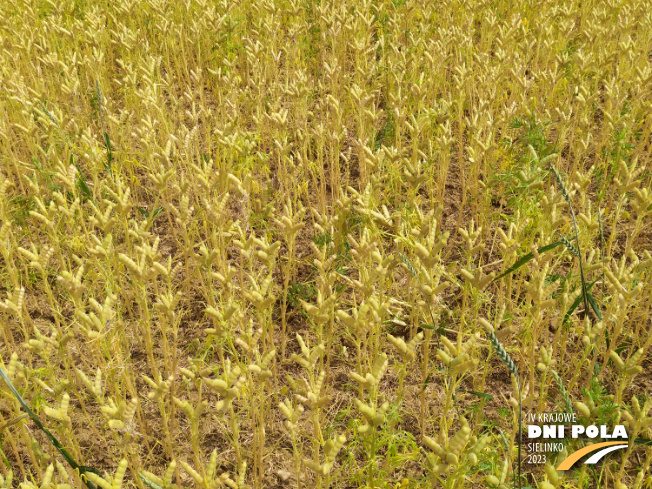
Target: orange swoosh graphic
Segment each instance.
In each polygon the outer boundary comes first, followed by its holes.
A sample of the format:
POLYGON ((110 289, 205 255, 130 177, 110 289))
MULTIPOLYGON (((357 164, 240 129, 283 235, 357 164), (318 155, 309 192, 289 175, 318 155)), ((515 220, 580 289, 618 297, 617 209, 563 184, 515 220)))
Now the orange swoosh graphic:
POLYGON ((604 447, 615 445, 623 444, 623 441, 616 441, 612 442, 604 442, 590 445, 583 448, 573 453, 564 460, 555 470, 567 470, 571 468, 574 464, 576 462, 585 455, 592 452, 604 447))

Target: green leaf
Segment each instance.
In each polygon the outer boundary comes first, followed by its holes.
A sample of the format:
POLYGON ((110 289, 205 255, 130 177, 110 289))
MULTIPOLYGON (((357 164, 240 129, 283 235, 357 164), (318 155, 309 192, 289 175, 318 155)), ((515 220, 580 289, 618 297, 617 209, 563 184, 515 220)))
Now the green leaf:
POLYGON ((564 316, 564 318, 562 324, 565 324, 570 318, 570 317, 582 301, 584 297, 580 294, 575 300, 568 311, 567 312, 564 316))
POLYGON ((86 472, 90 472, 100 476, 102 475, 98 470, 92 467, 86 466, 79 466, 80 471, 86 472))
POLYGON ((152 216, 152 221, 154 221, 160 213, 164 210, 163 207, 159 207, 155 209, 154 210, 152 216))
POLYGON ((137 473, 142 481, 151 489, 162 489, 162 487, 152 481, 141 473, 137 473))
POLYGON ((110 165, 110 163, 112 159, 112 151, 111 144, 109 136, 107 132, 103 132, 104 135, 105 145, 107 149, 108 153, 108 162, 110 165))
MULTIPOLYGON (((3 369, 0 366, 0 375, 28 415, 41 430, 73 469, 78 471, 81 476, 86 472, 93 472, 97 473, 96 469, 91 470, 87 467, 78 465, 69 453, 51 433, 50 431, 46 429, 38 417, 30 408, 15 388, 3 369)), ((83 479, 86 485, 90 489, 97 489, 93 483, 84 477, 83 479)))
POLYGON ((594 297, 587 290, 586 293, 588 299, 591 306, 591 307, 599 319, 602 320, 603 318, 596 301, 594 297))
MULTIPOLYGON (((565 324, 570 318, 570 317, 582 301, 583 300, 583 296, 581 293, 575 300, 569 309, 564 316, 562 324, 565 324)), ((586 290, 587 293, 597 281, 598 279, 594 280, 594 281, 587 285, 586 290)), ((600 319, 603 318, 599 315, 600 319)))
POLYGON ((428 374, 422 387, 421 392, 423 392, 426 388, 429 383, 430 383, 431 379, 431 374, 428 374))
POLYGON ((640 444, 648 446, 652 446, 652 440, 645 439, 641 438, 636 438, 634 441, 634 443, 640 444))
POLYGON ((164 210, 163 207, 159 207, 151 211, 148 210, 138 206, 136 206, 136 208, 140 213, 143 220, 149 219, 151 214, 152 222, 154 222, 158 215, 164 210))
MULTIPOLYGON (((512 273, 521 267, 534 258, 533 253, 528 253, 515 262, 514 265, 497 277, 492 281, 496 281, 511 273, 512 273)), ((538 253, 542 253, 553 249, 563 244, 563 241, 558 241, 542 247, 537 250, 538 253)))
POLYGON ((85 198, 88 199, 92 200, 92 193, 85 180, 81 172, 77 172, 77 186, 80 191, 85 198))
POLYGON ((423 329, 434 330, 435 332, 436 333, 440 335, 445 333, 445 328, 442 326, 438 326, 430 324, 420 324, 419 327, 423 329))
POLYGON ((626 348, 631 348, 631 342, 624 342, 620 344, 615 348, 616 353, 620 355, 626 348))
POLYGON ((493 400, 493 396, 489 394, 470 390, 460 389, 456 389, 462 392, 468 393, 476 396, 479 397, 491 400, 493 400))
POLYGON ((420 328, 433 330, 436 329, 436 326, 431 324, 420 324, 419 326, 420 328))
POLYGON ((112 159, 112 149, 110 139, 108 134, 105 130, 104 132, 104 136, 105 144, 107 151, 107 161, 105 166, 110 175, 113 176, 112 173, 111 165, 112 159))
POLYGON ((31 158, 34 165, 37 169, 42 171, 43 170, 43 166, 38 160, 33 157, 31 158))

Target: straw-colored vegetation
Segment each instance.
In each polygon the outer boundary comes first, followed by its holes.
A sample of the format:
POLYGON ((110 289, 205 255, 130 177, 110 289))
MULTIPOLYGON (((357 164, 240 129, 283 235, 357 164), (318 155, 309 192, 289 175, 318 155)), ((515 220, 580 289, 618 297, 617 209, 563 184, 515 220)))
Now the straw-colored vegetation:
POLYGON ((650 487, 652 410, 651 257, 652 9, 645 1, 560 1, 277 0, 171 1, 0 0, 0 364, 6 380, 0 383, 0 487, 45 488, 299 488, 534 487, 541 488, 650 487), (567 439, 563 453, 547 453, 547 464, 529 464, 526 447, 519 451, 519 414, 572 412, 585 424, 627 424, 630 444, 599 463, 557 473, 555 464, 585 442, 567 439))

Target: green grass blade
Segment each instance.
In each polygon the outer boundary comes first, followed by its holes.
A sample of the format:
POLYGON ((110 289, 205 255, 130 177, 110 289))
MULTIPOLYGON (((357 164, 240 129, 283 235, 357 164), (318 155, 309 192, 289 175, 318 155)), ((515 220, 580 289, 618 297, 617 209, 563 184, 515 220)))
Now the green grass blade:
POLYGON ((108 172, 111 176, 113 176, 111 167, 112 159, 112 149, 110 140, 109 136, 107 132, 104 132, 104 138, 105 144, 107 151, 107 161, 105 165, 106 168, 108 172))
POLYGON ((478 397, 490 400, 493 400, 493 396, 489 394, 486 393, 469 390, 458 388, 457 391, 468 393, 478 397))
MULTIPOLYGON (((534 258, 534 253, 528 253, 515 262, 511 267, 500 275, 496 277, 493 281, 496 281, 511 273, 512 273, 521 267, 534 258)), ((561 241, 556 241, 556 242, 546 245, 542 247, 537 250, 538 253, 542 253, 553 249, 565 243, 561 241)))
POLYGON ((143 483, 151 489, 163 489, 163 488, 154 482, 152 481, 141 473, 138 473, 139 476, 143 483))
POLYGON ((422 387, 420 391, 420 393, 424 391, 427 387, 428 385, 431 381, 432 374, 428 374, 422 387))
MULTIPOLYGON (((564 318, 562 322, 562 324, 564 324, 569 320, 571 316, 582 301, 583 299, 583 295, 579 295, 575 300, 569 309, 564 316, 564 318)), ((594 280, 594 281, 587 285, 587 293, 597 281, 598 279, 594 280)), ((600 315, 599 317, 602 319, 600 315)))
POLYGON ((96 80, 96 94, 98 105, 98 110, 104 138, 105 145, 107 150, 107 161, 104 165, 109 174, 113 179, 112 167, 111 169, 112 157, 112 151, 110 139, 108 134, 103 116, 102 96, 99 84, 99 80, 96 80))
POLYGON ((99 476, 103 475, 96 469, 92 467, 86 466, 79 466, 79 469, 83 471, 84 472, 88 472, 93 473, 99 476))
POLYGON ((599 307, 594 297, 590 294, 588 290, 586 292, 589 303, 591 307, 599 319, 602 321, 603 317, 599 309, 599 307))
POLYGON ((85 199, 93 200, 92 197, 92 193, 85 179, 80 171, 77 174, 77 186, 81 192, 85 199))
MULTIPOLYGON (((38 417, 30 408, 22 397, 15 388, 3 369, 0 366, 0 375, 28 415, 41 430, 73 469, 78 471, 81 476, 86 472, 91 472, 98 473, 95 469, 90 470, 88 467, 80 466, 72 457, 69 453, 42 423, 38 417)), ((89 489, 96 489, 96 486, 90 481, 83 477, 84 482, 89 489)))
POLYGON ((441 335, 445 333, 445 328, 442 326, 438 326, 430 324, 419 324, 419 328, 425 329, 434 330, 436 334, 441 335))
POLYGON ((586 279, 584 272, 582 254, 579 238, 579 233, 577 225, 577 222, 572 204, 568 193, 558 172, 553 164, 551 162, 550 167, 559 186, 569 206, 571 212, 577 245, 576 250, 566 239, 562 237, 562 240, 567 247, 578 257, 582 287, 582 296, 587 312, 589 308, 589 303, 587 295, 587 291, 588 291, 586 279))
POLYGON ((584 296, 580 295, 575 299, 575 300, 567 312, 564 316, 564 318, 562 322, 562 324, 564 324, 569 320, 571 316, 582 301, 584 296))

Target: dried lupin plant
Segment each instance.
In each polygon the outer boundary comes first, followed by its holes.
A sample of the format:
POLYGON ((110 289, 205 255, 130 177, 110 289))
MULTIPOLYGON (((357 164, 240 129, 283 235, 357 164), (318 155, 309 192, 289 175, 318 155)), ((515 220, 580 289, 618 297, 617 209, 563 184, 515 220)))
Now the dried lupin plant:
MULTIPOLYGON (((0 366, 15 390, 0 384, 1 486, 50 487, 112 486, 256 488, 269 486, 394 488, 427 483, 439 486, 509 486, 517 428, 511 415, 495 417, 496 392, 512 391, 509 407, 522 403, 533 415, 571 407, 588 423, 601 424, 609 409, 642 438, 649 439, 642 386, 649 375, 650 257, 648 234, 651 200, 648 150, 651 137, 649 43, 652 21, 645 2, 627 1, 536 7, 519 0, 508 4, 356 0, 337 2, 203 1, 0 2, 0 61, 13 69, 0 72, 0 290, 0 366), (495 371, 504 367, 521 375, 516 386, 495 371), (100 458, 112 476, 93 474, 91 466, 100 458), (26 406, 42 416, 25 420, 26 406), (430 434, 441 450, 423 440, 430 434)), ((652 456, 649 445, 633 442, 631 448, 601 464, 598 485, 642 489, 652 456)), ((526 467, 517 484, 544 487, 591 485, 592 472, 585 467, 561 476, 552 465, 526 467)))

